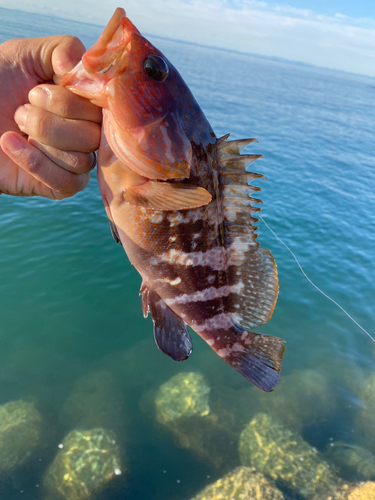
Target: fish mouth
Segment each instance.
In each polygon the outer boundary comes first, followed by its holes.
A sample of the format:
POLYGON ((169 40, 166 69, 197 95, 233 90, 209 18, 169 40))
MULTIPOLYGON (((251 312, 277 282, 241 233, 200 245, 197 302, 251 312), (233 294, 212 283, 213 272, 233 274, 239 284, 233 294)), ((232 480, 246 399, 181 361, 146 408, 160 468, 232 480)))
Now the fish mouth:
POLYGON ((128 55, 131 49, 129 45, 133 36, 142 36, 138 30, 126 16, 125 10, 121 8, 117 8, 114 14, 97 41, 82 57, 83 66, 86 71, 91 74, 95 73, 106 74, 110 79, 112 75, 107 75, 113 69, 113 73, 117 73, 125 70, 128 64, 128 55))

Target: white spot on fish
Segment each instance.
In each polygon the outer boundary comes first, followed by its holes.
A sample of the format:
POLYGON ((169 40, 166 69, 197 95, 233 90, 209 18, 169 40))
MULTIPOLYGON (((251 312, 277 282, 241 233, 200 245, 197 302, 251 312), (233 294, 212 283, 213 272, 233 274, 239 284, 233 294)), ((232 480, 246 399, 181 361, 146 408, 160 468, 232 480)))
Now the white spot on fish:
MULTIPOLYGON (((175 280, 168 282, 172 285, 176 285, 180 283, 181 282, 181 278, 179 277, 178 276, 175 280)), ((167 303, 168 303, 167 299, 166 302, 167 303)))
POLYGON ((219 215, 216 203, 212 203, 203 207, 200 207, 193 210, 183 211, 185 212, 175 211, 168 213, 168 218, 171 227, 177 226, 179 224, 188 224, 193 223, 200 220, 210 221, 211 224, 218 224, 222 222, 223 218, 219 215))
POLYGON ((159 256, 160 261, 173 265, 198 266, 208 266, 215 270, 227 270, 230 265, 241 266, 245 259, 245 254, 248 248, 248 244, 240 244, 234 242, 226 248, 222 247, 216 247, 206 251, 207 252, 191 252, 187 253, 174 249, 172 249, 164 253, 159 256))
POLYGON ((243 352, 245 349, 243 345, 237 342, 235 343, 234 343, 231 349, 231 352, 243 352))
POLYGON ((120 178, 119 178, 118 174, 114 173, 111 173, 111 181, 115 183, 118 182, 119 182, 120 178))
POLYGON ((148 217, 149 221, 152 223, 158 224, 162 222, 164 217, 164 216, 163 212, 159 211, 152 211, 148 217))
POLYGON ((218 288, 214 287, 210 287, 200 291, 190 294, 183 294, 173 298, 174 299, 165 299, 165 301, 168 305, 177 304, 183 304, 191 302, 203 302, 214 299, 228 296, 231 293, 239 293, 244 286, 243 282, 239 282, 238 284, 230 286, 226 285, 222 287, 218 288))
POLYGON ((217 351, 216 351, 219 356, 223 358, 224 358, 230 355, 230 349, 226 348, 222 348, 224 349, 221 349, 217 351))
MULTIPOLYGON (((198 327, 200 332, 202 330, 207 330, 211 331, 213 329, 228 329, 234 326, 231 313, 221 313, 207 319, 202 323, 198 327)), ((218 340, 221 338, 219 337, 216 339, 218 340)))
POLYGON ((207 338, 206 343, 211 346, 215 343, 214 339, 208 339, 207 338))
POLYGON ((225 348, 219 349, 221 350, 216 351, 219 356, 224 358, 229 356, 233 353, 239 352, 243 352, 245 350, 244 346, 243 346, 237 342, 231 346, 228 344, 225 348))

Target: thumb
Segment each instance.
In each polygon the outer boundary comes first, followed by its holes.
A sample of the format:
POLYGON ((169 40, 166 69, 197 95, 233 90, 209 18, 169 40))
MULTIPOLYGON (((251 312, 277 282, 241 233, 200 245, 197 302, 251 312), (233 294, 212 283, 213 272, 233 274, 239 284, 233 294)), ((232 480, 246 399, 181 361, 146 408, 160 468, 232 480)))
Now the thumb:
POLYGON ((37 75, 45 81, 53 80, 54 75, 63 75, 72 69, 80 60, 86 49, 81 41, 76 37, 65 35, 54 36, 42 38, 29 39, 28 42, 31 42, 33 57, 35 65, 34 70, 39 74, 37 75))
POLYGON ((83 54, 86 50, 82 42, 76 37, 66 35, 61 42, 57 45, 52 54, 52 65, 54 74, 58 75, 62 75, 68 72, 76 66, 81 59, 83 54))

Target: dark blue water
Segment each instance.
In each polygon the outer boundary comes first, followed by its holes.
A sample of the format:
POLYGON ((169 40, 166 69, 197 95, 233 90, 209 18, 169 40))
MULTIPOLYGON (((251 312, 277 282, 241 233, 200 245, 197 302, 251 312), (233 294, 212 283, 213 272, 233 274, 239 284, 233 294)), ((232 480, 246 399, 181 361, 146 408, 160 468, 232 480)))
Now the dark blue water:
MULTIPOLYGON (((42 488, 37 488, 63 437, 77 424, 65 417, 64 406, 80 380, 110 379, 113 393, 99 404, 107 405, 107 425, 117 433, 127 474, 99 498, 108 500, 131 499, 189 499, 211 480, 226 472, 225 464, 217 469, 191 451, 176 446, 170 434, 156 423, 153 404, 154 393, 161 384, 180 371, 199 371, 204 375, 213 392, 229 409, 236 405, 248 412, 248 422, 259 406, 258 392, 213 353, 206 344, 194 335, 195 352, 185 364, 174 363, 154 347, 151 319, 143 320, 138 293, 141 279, 111 236, 94 174, 87 189, 72 199, 56 202, 0 196, 0 405, 15 400, 33 401, 45 421, 42 442, 26 464, 0 477, 0 498, 14 499, 22 497, 33 500, 44 498, 42 488)), ((375 286, 375 169, 374 142, 375 120, 375 82, 370 78, 205 48, 149 37, 180 70, 206 114, 218 136, 230 132, 233 138, 256 137, 259 142, 248 151, 265 155, 253 168, 267 179, 262 185, 263 217, 296 254, 309 277, 340 304, 368 331, 374 335, 375 286)), ((374 371, 375 346, 342 312, 307 283, 290 254, 259 221, 261 245, 270 248, 279 266, 280 294, 273 318, 259 330, 287 340, 282 375, 285 380, 296 370, 312 369, 322 375, 335 401, 327 412, 323 398, 317 402, 326 419, 317 425, 302 426, 303 438, 322 451, 330 440, 364 444, 358 416, 365 404, 360 392, 364 382, 374 371)), ((8 10, 0 8, 0 41, 19 36, 31 37, 65 33, 79 36, 89 47, 102 31, 100 27, 8 10)), ((375 433, 366 435, 366 448, 375 452, 375 433)))

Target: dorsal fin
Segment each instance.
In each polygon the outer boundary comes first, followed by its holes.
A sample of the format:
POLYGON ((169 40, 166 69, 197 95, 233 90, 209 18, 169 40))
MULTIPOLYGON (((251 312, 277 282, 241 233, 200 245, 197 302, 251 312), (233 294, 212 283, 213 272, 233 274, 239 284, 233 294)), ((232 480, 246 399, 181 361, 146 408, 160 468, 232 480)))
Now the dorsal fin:
MULTIPOLYGON (((225 166, 225 171, 230 172, 242 172, 247 169, 247 167, 251 164, 256 160, 263 157, 263 155, 240 155, 236 155, 220 156, 219 160, 222 165, 225 166)), ((263 177, 262 175, 258 174, 252 174, 255 176, 263 177)))
POLYGON ((241 293, 234 295, 232 306, 232 312, 236 323, 244 329, 254 328, 266 322, 272 315, 275 306, 278 293, 278 283, 276 265, 273 257, 268 249, 260 248, 257 239, 257 227, 253 225, 259 220, 252 216, 261 210, 256 204, 263 202, 259 199, 251 197, 252 193, 262 191, 259 187, 253 186, 248 183, 258 178, 264 179, 263 175, 245 171, 246 167, 263 155, 240 155, 241 151, 249 144, 257 139, 248 139, 229 141, 224 140, 229 136, 225 136, 218 141, 218 153, 223 212, 224 244, 229 250, 229 260, 230 264, 228 275, 228 285, 232 286, 242 282, 241 293))
POLYGON ((254 138, 250 138, 230 141, 222 140, 225 138, 229 137, 229 133, 228 135, 223 137, 218 140, 218 151, 220 159, 226 156, 236 155, 240 155, 246 146, 253 142, 259 142, 254 138))

